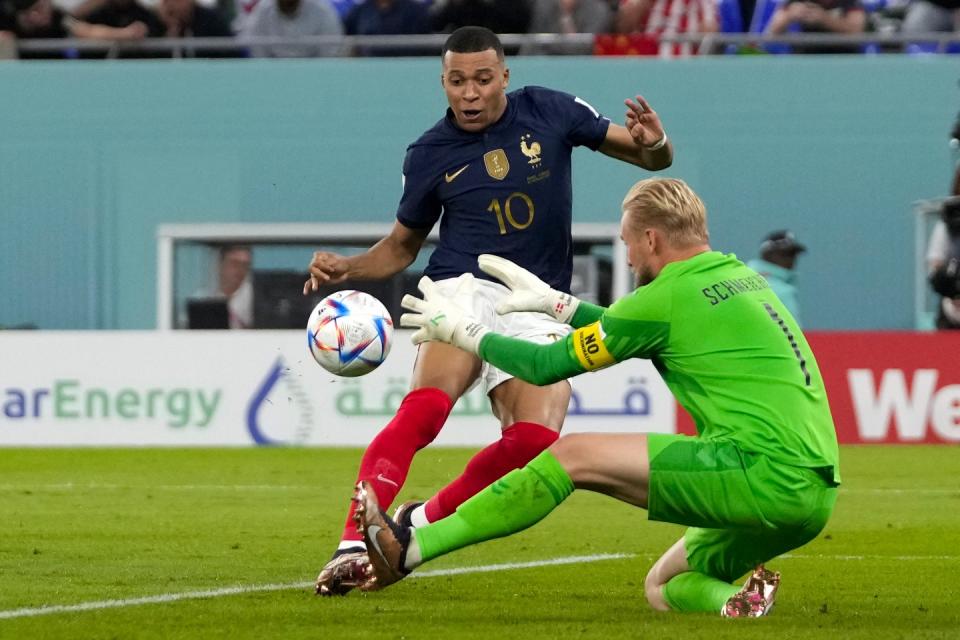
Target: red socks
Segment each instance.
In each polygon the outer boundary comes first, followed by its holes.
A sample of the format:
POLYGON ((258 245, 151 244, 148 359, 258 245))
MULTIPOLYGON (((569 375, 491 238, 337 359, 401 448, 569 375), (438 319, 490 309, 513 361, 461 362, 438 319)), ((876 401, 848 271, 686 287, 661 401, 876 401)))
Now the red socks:
MULTIPOLYGON (((407 394, 390 423, 375 437, 363 455, 357 481, 369 481, 372 485, 381 508, 387 509, 403 486, 415 453, 432 442, 440 432, 452 407, 452 401, 444 392, 436 388, 420 388, 407 394)), ((353 521, 355 503, 351 502, 342 540, 361 540, 353 521)))
POLYGON ((501 439, 478 452, 468 463, 462 475, 455 480, 427 502, 425 506, 425 515, 428 521, 433 522, 453 513, 460 504, 512 470, 522 467, 557 440, 560 434, 542 425, 529 422, 518 422, 503 430, 501 439))

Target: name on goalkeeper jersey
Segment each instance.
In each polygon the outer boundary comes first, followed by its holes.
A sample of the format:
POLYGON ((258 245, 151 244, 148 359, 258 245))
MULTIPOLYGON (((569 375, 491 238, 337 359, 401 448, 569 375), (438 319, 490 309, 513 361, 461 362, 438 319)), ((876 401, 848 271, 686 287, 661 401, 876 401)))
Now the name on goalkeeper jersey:
POLYGON ((725 300, 745 292, 765 290, 770 288, 766 279, 763 276, 757 275, 747 277, 720 281, 706 288, 702 289, 702 294, 709 300, 711 305, 716 305, 725 300))

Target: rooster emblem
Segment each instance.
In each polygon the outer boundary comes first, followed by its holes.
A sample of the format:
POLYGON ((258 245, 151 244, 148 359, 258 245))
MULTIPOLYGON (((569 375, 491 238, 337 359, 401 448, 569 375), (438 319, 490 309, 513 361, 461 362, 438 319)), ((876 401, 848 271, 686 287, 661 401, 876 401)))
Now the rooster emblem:
POLYGON ((520 146, 521 152, 529 159, 528 164, 537 165, 541 163, 541 147, 540 143, 535 141, 528 146, 527 141, 532 135, 528 133, 521 137, 520 146))

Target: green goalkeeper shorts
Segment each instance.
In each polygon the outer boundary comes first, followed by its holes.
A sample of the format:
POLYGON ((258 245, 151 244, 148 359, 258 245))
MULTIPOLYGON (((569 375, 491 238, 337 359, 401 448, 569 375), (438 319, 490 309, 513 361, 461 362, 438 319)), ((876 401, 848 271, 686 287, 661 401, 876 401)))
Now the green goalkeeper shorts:
POLYGON ((684 535, 687 559, 691 569, 730 582, 760 564, 809 542, 824 528, 836 500, 837 490, 828 477, 817 470, 778 463, 761 454, 745 452, 735 443, 727 441, 707 441, 684 435, 648 434, 650 472, 648 506, 649 519, 691 526, 684 535))

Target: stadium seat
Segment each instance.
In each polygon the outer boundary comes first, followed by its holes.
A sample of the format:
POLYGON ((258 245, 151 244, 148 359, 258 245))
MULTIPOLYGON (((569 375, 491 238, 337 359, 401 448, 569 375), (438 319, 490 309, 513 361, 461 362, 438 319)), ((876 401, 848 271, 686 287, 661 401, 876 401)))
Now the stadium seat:
POLYGON ((940 53, 951 54, 956 54, 960 53, 960 43, 954 42, 948 42, 941 52, 939 43, 933 42, 919 42, 906 44, 906 53, 913 55, 931 55, 940 53))
POLYGON ((888 0, 861 0, 861 3, 864 9, 868 13, 873 13, 871 12, 881 11, 887 8, 888 4, 888 0))
MULTIPOLYGON (((720 32, 725 33, 744 33, 744 27, 739 0, 719 0, 718 7, 720 32)), ((739 46, 732 44, 728 44, 724 49, 725 54, 734 54, 738 52, 739 46)))
POLYGON ((913 55, 929 55, 937 53, 938 49, 938 44, 934 42, 924 42, 920 43, 909 43, 906 47, 906 53, 913 55))
POLYGON ((594 38, 594 47, 593 54, 599 56, 656 56, 658 52, 659 41, 656 36, 647 34, 635 33, 633 34, 596 34, 594 38))
POLYGON ((763 33, 771 18, 774 12, 783 0, 757 0, 749 27, 749 33, 763 33))
MULTIPOLYGON (((771 19, 773 14, 784 0, 757 0, 754 10, 749 30, 750 33, 763 34, 771 19)), ((767 52, 776 55, 787 54, 791 52, 791 46, 780 43, 767 43, 762 48, 767 52)), ((794 33, 800 29, 795 25, 791 25, 789 31, 794 33)))
MULTIPOLYGON (((867 15, 868 31, 874 31, 875 29, 871 27, 873 20, 870 14, 883 11, 888 7, 888 0, 861 0, 861 3, 867 15)), ((876 54, 882 51, 880 43, 865 43, 862 47, 862 52, 866 54, 876 54)))
POLYGON ((744 27, 739 0, 719 0, 718 9, 720 24, 720 31, 724 33, 740 33, 744 32, 744 27))

